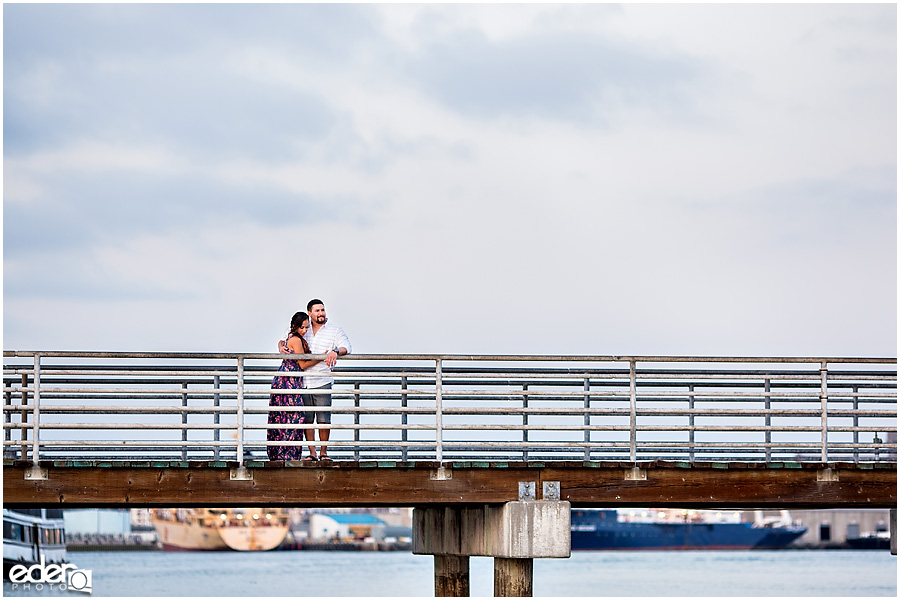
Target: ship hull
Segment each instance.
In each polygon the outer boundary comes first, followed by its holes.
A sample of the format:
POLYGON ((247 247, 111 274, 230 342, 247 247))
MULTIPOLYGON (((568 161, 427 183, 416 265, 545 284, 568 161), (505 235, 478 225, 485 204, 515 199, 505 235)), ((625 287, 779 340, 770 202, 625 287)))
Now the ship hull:
POLYGON ((865 537, 849 538, 845 540, 850 549, 871 550, 890 550, 890 537, 872 536, 863 536, 865 537))
POLYGON ((279 527, 251 527, 233 528, 220 528, 219 533, 225 544, 231 549, 245 551, 267 551, 276 548, 286 537, 287 530, 279 527))
POLYGON ((223 545, 223 546, 215 548, 205 548, 185 547, 163 543, 161 545, 163 551, 172 552, 189 552, 220 551, 230 551, 230 549, 223 545))
POLYGON ((163 549, 167 551, 221 551, 226 550, 249 551, 267 551, 275 548, 283 542, 289 527, 287 511, 280 509, 258 509, 157 509, 151 512, 151 521, 158 534, 163 549))
POLYGON ((169 551, 205 551, 224 550, 228 549, 215 527, 202 527, 193 523, 184 523, 153 520, 153 524, 157 531, 163 549, 169 551))
POLYGON ((783 548, 801 536, 807 530, 802 527, 756 527, 748 523, 685 523, 623 522, 618 519, 615 511, 572 511, 571 550, 738 550, 783 548))

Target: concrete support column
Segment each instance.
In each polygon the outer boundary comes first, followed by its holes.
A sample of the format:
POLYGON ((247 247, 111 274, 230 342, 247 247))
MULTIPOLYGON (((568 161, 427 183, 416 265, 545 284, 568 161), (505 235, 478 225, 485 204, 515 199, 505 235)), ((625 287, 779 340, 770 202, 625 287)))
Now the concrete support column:
POLYGON ((434 565, 435 597, 468 597, 470 593, 469 556, 434 555, 434 565))
POLYGON ((455 506, 414 508, 412 554, 419 554, 502 557, 507 558, 568 558, 571 552, 570 503, 565 501, 513 501, 501 505, 455 506))
POLYGON ((529 500, 508 502, 500 505, 455 506, 415 508, 413 512, 413 535, 412 554, 434 554, 435 595, 447 597, 469 596, 469 556, 494 557, 494 597, 529 597, 533 595, 533 558, 568 558, 571 552, 570 503, 565 501, 537 501, 529 500))
POLYGON ((493 596, 498 597, 533 597, 533 558, 507 558, 495 557, 494 562, 494 587, 493 596))
POLYGON ((897 509, 893 507, 890 511, 890 550, 892 555, 897 555, 897 509))

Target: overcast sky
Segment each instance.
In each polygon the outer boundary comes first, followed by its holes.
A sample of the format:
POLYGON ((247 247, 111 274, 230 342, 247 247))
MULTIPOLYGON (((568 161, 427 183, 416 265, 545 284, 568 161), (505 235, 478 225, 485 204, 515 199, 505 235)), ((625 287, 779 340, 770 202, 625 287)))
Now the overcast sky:
POLYGON ((324 298, 330 318, 346 330, 356 353, 431 352, 466 353, 897 356, 897 10, 895 5, 134 5, 3 5, 3 345, 7 349, 272 352, 294 313, 313 297, 324 298))

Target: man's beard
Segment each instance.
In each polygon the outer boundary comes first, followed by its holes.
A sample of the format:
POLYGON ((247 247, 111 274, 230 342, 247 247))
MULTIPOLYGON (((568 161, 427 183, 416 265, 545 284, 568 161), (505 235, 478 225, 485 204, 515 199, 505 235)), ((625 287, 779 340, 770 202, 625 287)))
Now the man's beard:
POLYGON ((323 324, 327 322, 327 317, 325 316, 319 316, 318 318, 317 316, 317 321, 319 324, 323 324))

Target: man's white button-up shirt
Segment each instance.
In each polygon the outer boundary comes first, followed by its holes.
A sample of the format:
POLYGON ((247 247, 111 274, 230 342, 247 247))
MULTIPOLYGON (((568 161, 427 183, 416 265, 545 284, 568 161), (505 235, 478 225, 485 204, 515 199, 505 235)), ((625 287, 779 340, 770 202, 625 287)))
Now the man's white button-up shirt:
MULTIPOLYGON (((326 321, 314 336, 312 325, 304 337, 309 345, 311 354, 325 354, 331 350, 340 347, 345 348, 349 354, 352 349, 348 338, 341 328, 326 321)), ((334 382, 332 377, 322 377, 304 376, 304 387, 309 388, 321 387, 334 382)), ((331 369, 324 360, 304 370, 311 375, 315 373, 330 373, 331 369)))

